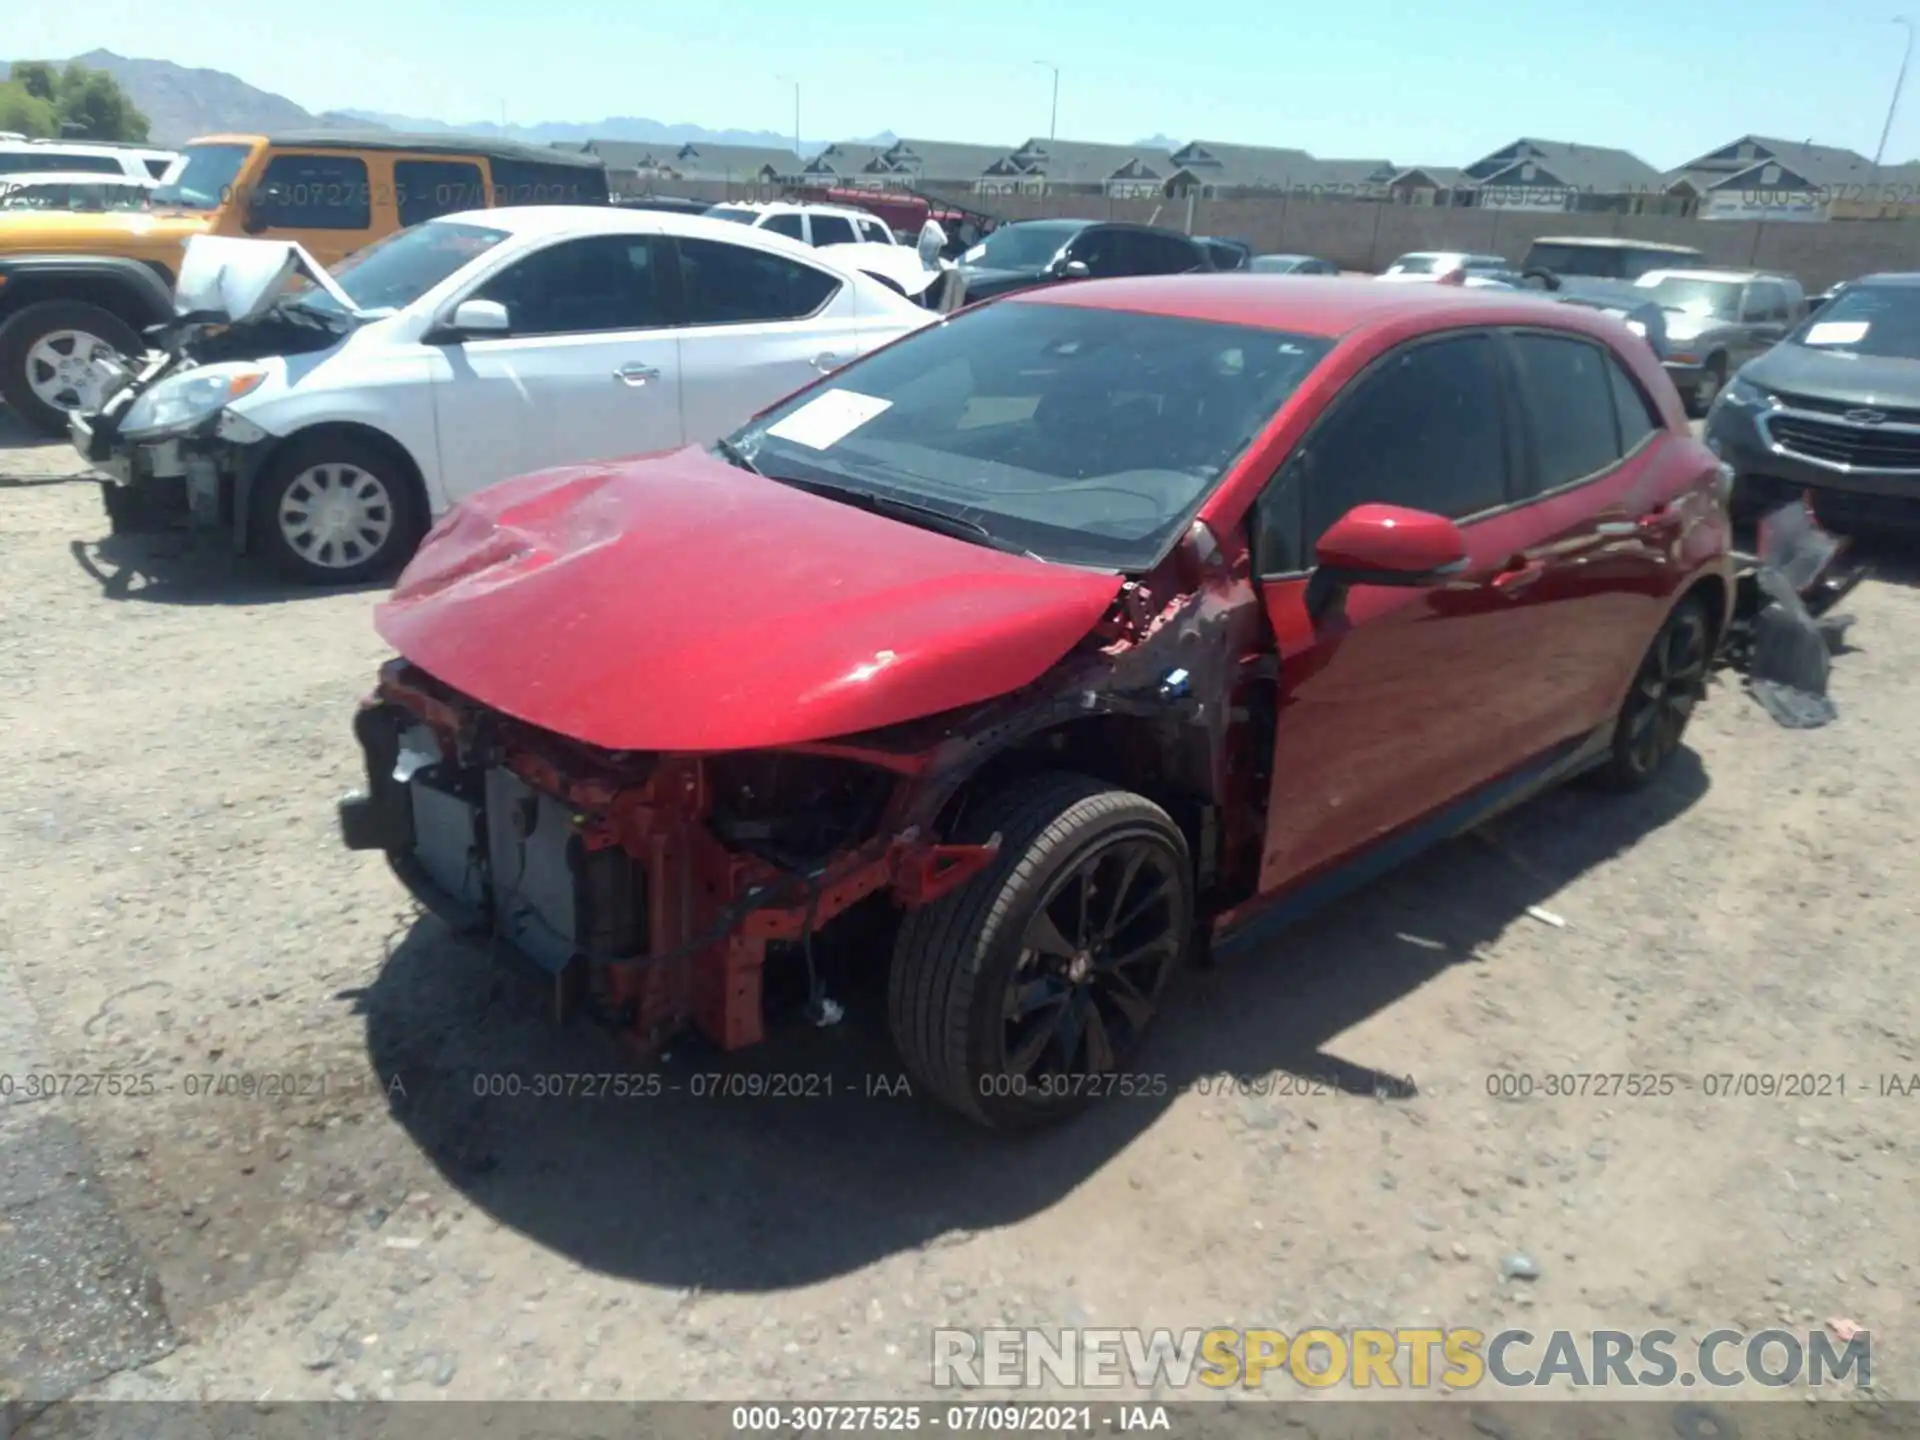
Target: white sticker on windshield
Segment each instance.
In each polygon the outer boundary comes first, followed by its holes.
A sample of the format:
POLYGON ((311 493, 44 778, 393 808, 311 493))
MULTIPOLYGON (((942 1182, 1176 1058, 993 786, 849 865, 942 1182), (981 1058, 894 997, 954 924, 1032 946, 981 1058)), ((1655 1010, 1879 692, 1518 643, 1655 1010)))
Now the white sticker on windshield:
POLYGON ((769 428, 765 434, 818 450, 826 450, 892 406, 891 401, 851 391, 835 389, 828 391, 791 413, 769 428))
POLYGON ((1813 325, 1808 332, 1805 343, 1809 345, 1844 345, 1855 344, 1865 338, 1870 328, 1869 322, 1826 322, 1813 325))

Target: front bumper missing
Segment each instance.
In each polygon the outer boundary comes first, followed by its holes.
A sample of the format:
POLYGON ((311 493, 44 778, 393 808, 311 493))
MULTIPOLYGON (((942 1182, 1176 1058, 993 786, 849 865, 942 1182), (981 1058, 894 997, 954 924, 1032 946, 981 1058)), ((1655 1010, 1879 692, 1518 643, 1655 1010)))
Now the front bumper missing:
POLYGON ((762 976, 769 944, 800 942, 863 899, 886 889, 903 905, 927 904, 974 877, 998 854, 998 843, 947 847, 924 839, 918 827, 882 831, 803 874, 727 848, 705 821, 710 803, 708 764, 697 756, 659 755, 621 779, 562 771, 523 735, 504 733, 497 718, 453 707, 407 682, 405 662, 394 662, 353 723, 367 765, 368 791, 339 802, 340 833, 348 849, 382 851, 409 892, 458 932, 494 937, 559 980, 583 983, 601 1015, 613 1016, 648 1055, 692 1024, 727 1051, 763 1039, 762 976))

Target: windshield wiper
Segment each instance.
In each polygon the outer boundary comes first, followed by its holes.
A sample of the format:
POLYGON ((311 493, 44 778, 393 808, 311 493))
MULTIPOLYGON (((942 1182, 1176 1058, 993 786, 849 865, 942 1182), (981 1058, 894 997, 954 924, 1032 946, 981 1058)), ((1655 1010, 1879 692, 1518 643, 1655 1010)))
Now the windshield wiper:
POLYGON ((931 507, 862 488, 828 481, 781 476, 772 476, 781 483, 936 532, 982 544, 988 547, 1037 559, 1043 558, 1030 551, 998 538, 983 524, 931 507))
POLYGON ((722 438, 713 443, 715 451, 734 466, 755 475, 764 475, 746 453, 730 439, 722 438))

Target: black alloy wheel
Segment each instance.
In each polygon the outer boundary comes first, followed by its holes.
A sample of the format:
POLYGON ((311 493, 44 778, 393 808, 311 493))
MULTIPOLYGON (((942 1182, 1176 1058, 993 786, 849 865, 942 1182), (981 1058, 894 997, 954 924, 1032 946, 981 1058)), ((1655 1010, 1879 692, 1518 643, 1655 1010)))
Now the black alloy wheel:
POLYGON ((1713 657, 1712 628, 1702 601, 1689 595, 1674 609, 1644 657, 1620 711, 1611 754, 1602 776, 1614 789, 1635 789, 1647 784, 1678 750, 1695 706, 1704 695, 1713 657))

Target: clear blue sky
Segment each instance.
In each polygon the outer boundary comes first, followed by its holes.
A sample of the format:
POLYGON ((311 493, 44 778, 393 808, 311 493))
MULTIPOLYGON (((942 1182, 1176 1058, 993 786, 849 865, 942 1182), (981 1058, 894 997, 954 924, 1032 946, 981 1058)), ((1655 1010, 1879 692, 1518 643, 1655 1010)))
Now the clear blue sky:
MULTIPOLYGON (((225 70, 314 110, 353 107, 464 121, 508 119, 589 121, 609 115, 790 132, 793 76, 800 80, 803 139, 847 138, 881 132, 1009 145, 1048 129, 1051 76, 1034 59, 1060 64, 1060 137, 1127 143, 1152 134, 1301 147, 1325 157, 1382 157, 1401 163, 1465 163, 1521 134, 1626 147, 1665 169, 1742 132, 1815 139, 1873 153, 1899 64, 1905 32, 1889 22, 1901 0, 1624 0, 1568 7, 1497 0, 1348 0, 1281 5, 1269 0, 1122 0, 1068 6, 1028 0, 811 0, 537 4, 516 0, 332 0, 306 5, 200 0, 90 0, 54 5, 21 2, 0 31, 0 51, 17 58, 71 55, 95 48, 225 70)), ((1920 158, 1920 59, 1885 156, 1888 163, 1920 158)))

